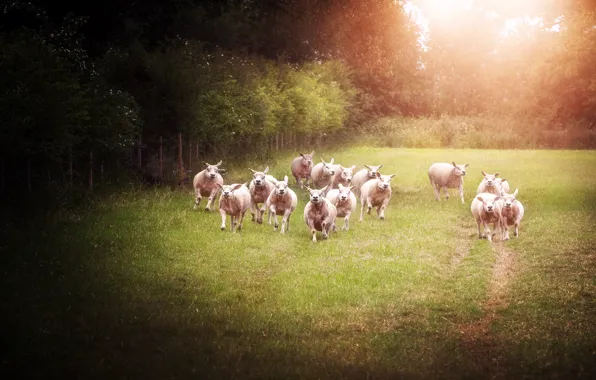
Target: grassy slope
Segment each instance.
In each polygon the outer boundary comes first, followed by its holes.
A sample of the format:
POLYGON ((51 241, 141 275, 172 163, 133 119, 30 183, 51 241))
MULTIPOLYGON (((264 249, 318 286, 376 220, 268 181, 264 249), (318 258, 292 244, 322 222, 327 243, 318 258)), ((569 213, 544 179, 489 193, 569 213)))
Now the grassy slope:
MULTIPOLYGON (((273 232, 272 227, 246 221, 242 234, 221 233, 219 214, 191 210, 192 195, 159 190, 110 196, 78 212, 61 212, 48 227, 14 234, 4 242, 9 253, 2 254, 3 309, 8 319, 3 338, 9 342, 0 368, 5 371, 17 367, 29 374, 78 374, 85 378, 104 376, 166 378, 200 375, 204 378, 353 378, 402 376, 416 378, 475 378, 495 374, 478 364, 478 353, 462 344, 460 326, 482 319, 496 255, 502 245, 515 254, 512 279, 505 292, 505 305, 499 308, 491 330, 509 377, 559 377, 596 375, 595 356, 596 235, 593 229, 596 206, 594 168, 596 153, 587 151, 502 151, 358 148, 324 154, 345 165, 384 163, 383 173, 396 173, 393 198, 383 222, 369 215, 362 224, 353 216, 350 232, 339 232, 326 241, 311 243, 301 215, 308 196, 298 189, 299 207, 292 219, 290 232, 284 236, 273 232), (519 192, 527 211, 520 238, 506 243, 478 241, 468 205, 480 179, 480 170, 501 172, 519 192), (435 203, 425 171, 433 161, 469 162, 465 206, 454 195, 449 202, 435 203)), ((289 174, 289 157, 282 157, 271 171, 278 177, 289 174)), ((249 170, 230 170, 229 180, 249 180, 249 170)))

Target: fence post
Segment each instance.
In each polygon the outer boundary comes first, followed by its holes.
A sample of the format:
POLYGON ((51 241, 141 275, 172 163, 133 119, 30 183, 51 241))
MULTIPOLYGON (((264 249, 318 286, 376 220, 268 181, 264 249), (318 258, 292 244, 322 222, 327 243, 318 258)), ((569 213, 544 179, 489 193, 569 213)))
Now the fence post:
POLYGON ((94 152, 90 151, 89 160, 90 164, 89 173, 89 190, 92 191, 93 189, 93 153, 94 152))

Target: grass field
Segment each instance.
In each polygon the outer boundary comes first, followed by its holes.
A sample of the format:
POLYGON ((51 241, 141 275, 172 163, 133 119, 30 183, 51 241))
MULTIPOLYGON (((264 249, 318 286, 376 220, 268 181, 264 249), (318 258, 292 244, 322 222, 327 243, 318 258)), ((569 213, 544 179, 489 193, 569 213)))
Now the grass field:
MULTIPOLYGON (((235 378, 239 379, 492 378, 591 378, 596 375, 596 151, 386 149, 362 148, 322 153, 345 165, 384 164, 383 174, 397 173, 393 181, 394 194, 384 222, 368 215, 361 224, 353 215, 350 232, 340 231, 327 240, 312 243, 301 215, 308 195, 298 189, 299 204, 286 235, 275 233, 270 225, 258 225, 247 219, 242 233, 221 232, 218 212, 192 211, 192 193, 153 189, 94 198, 85 208, 57 212, 49 222, 32 221, 30 228, 12 228, 7 222, 2 247, 2 372, 19 370, 22 378, 235 378), (501 173, 518 192, 527 212, 518 237, 506 242, 479 240, 469 206, 483 171, 501 173), (426 172, 432 161, 469 163, 463 206, 453 192, 450 201, 435 202, 426 172)), ((252 169, 263 169, 266 164, 277 178, 289 173, 290 155, 273 162, 251 163, 252 169)), ((248 181, 251 173, 246 169, 233 168, 225 181, 248 181)))

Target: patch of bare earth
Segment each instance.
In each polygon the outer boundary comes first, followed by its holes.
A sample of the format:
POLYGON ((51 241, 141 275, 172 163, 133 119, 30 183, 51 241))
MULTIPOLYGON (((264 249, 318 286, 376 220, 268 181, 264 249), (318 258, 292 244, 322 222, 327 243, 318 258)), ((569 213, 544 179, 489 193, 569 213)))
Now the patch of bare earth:
POLYGON ((506 248, 502 242, 495 242, 493 248, 497 255, 488 289, 487 299, 483 306, 484 316, 476 322, 456 325, 461 335, 461 340, 464 347, 474 359, 479 372, 487 374, 487 378, 496 379, 502 379, 506 377, 506 365, 500 341, 491 331, 491 326, 497 317, 498 310, 508 307, 507 292, 508 285, 513 275, 513 269, 515 254, 506 248))

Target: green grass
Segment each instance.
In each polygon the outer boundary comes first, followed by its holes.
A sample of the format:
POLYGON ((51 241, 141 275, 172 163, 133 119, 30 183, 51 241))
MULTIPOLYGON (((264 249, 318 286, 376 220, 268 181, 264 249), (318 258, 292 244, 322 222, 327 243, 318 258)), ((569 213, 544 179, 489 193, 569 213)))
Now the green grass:
MULTIPOLYGON (((137 378, 241 378, 245 379, 332 378, 486 378, 497 375, 509 378, 588 378, 596 374, 596 233, 594 229, 596 210, 596 154, 592 151, 528 151, 362 148, 318 153, 345 165, 384 164, 383 173, 397 173, 393 181, 394 195, 383 222, 369 215, 362 224, 354 214, 350 231, 334 233, 329 240, 312 243, 302 217, 307 192, 298 190, 299 203, 286 236, 275 233, 270 225, 258 225, 247 219, 242 233, 221 232, 218 212, 193 211, 191 191, 175 192, 160 189, 114 194, 91 201, 86 207, 58 212, 46 223, 32 221, 30 228, 6 228, 2 246, 2 306, 4 323, 1 371, 21 371, 22 377, 137 378), (478 240, 469 205, 481 177, 480 171, 501 172, 518 191, 527 212, 518 239, 492 243, 478 240), (490 326, 490 350, 498 350, 500 369, 479 365, 484 359, 462 339, 462 327, 483 319, 496 257, 502 247, 514 253, 513 274, 490 326), (463 206, 453 192, 450 201, 436 203, 425 171, 433 161, 469 163, 463 206)), ((271 163, 249 163, 254 170, 269 165, 277 178, 289 173, 290 155, 271 163)), ((226 181, 247 181, 251 173, 245 168, 230 168, 226 181)))

